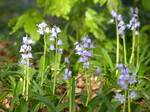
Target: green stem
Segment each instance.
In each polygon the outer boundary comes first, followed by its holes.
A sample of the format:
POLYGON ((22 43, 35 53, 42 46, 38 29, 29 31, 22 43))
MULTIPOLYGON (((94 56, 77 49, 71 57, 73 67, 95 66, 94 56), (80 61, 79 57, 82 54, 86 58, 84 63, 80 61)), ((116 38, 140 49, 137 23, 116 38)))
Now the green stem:
POLYGON ((128 89, 128 112, 131 112, 130 105, 130 101, 129 94, 130 96, 130 91, 128 89))
POLYGON ((137 49, 137 60, 136 65, 138 68, 139 64, 139 54, 140 50, 139 43, 139 36, 137 36, 137 46, 138 44, 137 49))
POLYGON ((72 84, 72 79, 71 77, 70 82, 69 95, 69 109, 70 107, 69 112, 72 112, 72 86, 71 88, 72 84))
POLYGON ((133 64, 134 62, 134 58, 135 46, 135 31, 133 31, 132 46, 132 50, 130 60, 130 62, 128 63, 133 64))
POLYGON ((118 22, 119 21, 115 20, 116 26, 116 36, 117 40, 116 38, 117 45, 116 58, 116 67, 119 63, 119 40, 118 27, 118 22))
POLYGON ((43 63, 43 67, 41 79, 41 84, 39 85, 43 86, 44 79, 45 71, 45 64, 46 52, 46 36, 44 34, 44 54, 43 63))
POLYGON ((88 106, 88 104, 90 100, 90 92, 91 89, 90 85, 91 87, 90 82, 90 77, 86 72, 88 70, 85 70, 86 77, 86 82, 87 94, 86 106, 88 106))
MULTIPOLYGON (((126 106, 126 101, 124 101, 123 106, 123 112, 125 112, 126 106)), ((127 95, 127 90, 125 90, 124 97, 125 95, 125 99, 127 95)))
POLYGON ((125 35, 122 35, 123 41, 124 53, 124 62, 125 66, 127 64, 126 55, 127 57, 126 48, 126 44, 125 39, 125 35))
POLYGON ((54 76, 53 89, 53 94, 55 94, 56 83, 57 77, 57 63, 58 53, 57 49, 58 51, 57 41, 57 37, 56 39, 56 44, 55 57, 55 65, 54 76))
POLYGON ((27 66, 25 67, 27 67, 27 71, 26 84, 26 100, 28 100, 29 87, 30 82, 29 71, 29 65, 30 63, 28 58, 27 62, 27 66))
POLYGON ((22 94, 25 95, 26 93, 25 94, 26 88, 26 65, 24 65, 24 73, 23 86, 23 90, 22 94))

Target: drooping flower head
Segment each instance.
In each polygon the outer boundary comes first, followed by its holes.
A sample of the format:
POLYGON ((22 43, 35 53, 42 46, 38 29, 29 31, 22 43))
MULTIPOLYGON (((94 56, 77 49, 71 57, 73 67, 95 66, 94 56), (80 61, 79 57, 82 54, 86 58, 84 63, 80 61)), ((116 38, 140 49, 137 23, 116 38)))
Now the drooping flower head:
POLYGON ((37 32, 41 35, 44 35, 45 32, 48 33, 50 32, 49 28, 46 26, 48 26, 44 21, 38 24, 37 25, 38 29, 39 28, 37 32))
POLYGON ((32 59, 33 59, 33 57, 31 51, 32 49, 30 45, 34 43, 30 38, 29 39, 27 34, 24 38, 23 36, 23 44, 20 48, 20 52, 23 53, 21 55, 22 57, 20 63, 21 64, 29 66, 33 64, 32 63, 28 63, 29 61, 27 60, 32 59))
POLYGON ((135 11, 132 7, 130 10, 131 10, 132 17, 128 24, 126 26, 127 28, 133 31, 135 31, 134 34, 135 35, 139 35, 139 32, 137 30, 140 26, 140 22, 138 20, 138 8, 135 9, 135 11))
POLYGON ((126 101, 125 96, 121 94, 117 93, 116 94, 115 98, 117 99, 122 103, 126 101))
POLYGON ((91 53, 90 49, 95 48, 91 41, 91 39, 87 36, 81 39, 81 45, 79 42, 75 42, 74 45, 76 45, 75 50, 76 50, 76 54, 79 54, 77 55, 82 56, 80 57, 78 62, 82 62, 83 64, 83 68, 89 68, 90 65, 89 58, 92 57, 92 51, 91 53))
POLYGON ((69 77, 72 77, 72 72, 73 71, 69 70, 69 68, 66 68, 65 71, 65 75, 64 80, 68 80, 69 77))
POLYGON ((131 91, 129 97, 132 99, 138 96, 137 95, 134 91, 133 91, 131 91))
POLYGON ((58 34, 62 32, 61 31, 60 28, 55 25, 54 25, 52 29, 51 31, 50 29, 50 33, 51 33, 49 41, 52 41, 53 43, 54 44, 50 45, 49 49, 51 50, 57 50, 58 53, 63 53, 63 49, 59 48, 59 47, 56 49, 56 44, 58 46, 63 45, 62 39, 61 41, 58 37, 58 34))

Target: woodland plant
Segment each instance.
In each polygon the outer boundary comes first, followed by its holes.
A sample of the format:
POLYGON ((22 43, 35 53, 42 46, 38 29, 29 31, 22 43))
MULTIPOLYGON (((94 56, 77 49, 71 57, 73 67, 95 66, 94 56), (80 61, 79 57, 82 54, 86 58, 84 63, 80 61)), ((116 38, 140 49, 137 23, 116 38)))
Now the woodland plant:
MULTIPOLYGON (((39 41, 34 42, 26 35, 23 39, 23 45, 20 46, 21 59, 18 64, 15 71, 10 70, 9 67, 5 70, 8 77, 7 80, 4 80, 6 76, 1 75, 1 79, 7 87, 12 89, 8 91, 4 90, 2 92, 1 100, 5 97, 4 95, 9 93, 12 94, 11 105, 10 109, 6 109, 2 104, 0 106, 3 110, 16 112, 20 111, 27 112, 33 112, 46 109, 47 111, 54 112, 62 112, 66 111, 73 112, 92 112, 96 111, 99 112, 103 111, 116 112, 132 112, 141 110, 138 103, 142 98, 149 103, 145 105, 150 106, 150 98, 148 95, 150 92, 148 89, 150 80, 142 74, 145 69, 149 75, 148 69, 141 68, 145 65, 148 65, 150 61, 146 61, 150 54, 146 55, 146 51, 140 51, 141 48, 140 43, 140 23, 138 17, 138 9, 131 8, 131 19, 128 24, 126 24, 122 15, 118 14, 118 10, 113 7, 111 13, 112 19, 108 22, 115 24, 116 32, 116 43, 114 49, 108 50, 101 45, 104 43, 97 44, 98 42, 93 39, 92 36, 86 36, 75 38, 65 34, 69 28, 70 23, 66 25, 64 29, 55 25, 49 27, 48 22, 44 21, 38 24, 34 24, 37 30, 35 31, 43 38, 41 38, 42 52, 37 52, 34 48, 39 41), (132 42, 129 47, 127 43, 128 36, 128 32, 131 32, 132 42), (79 82, 83 91, 77 92, 78 88, 79 82)), ((91 20, 92 17, 89 12, 95 15, 94 11, 89 9, 84 16, 88 16, 91 20)), ((96 31, 97 25, 91 23, 96 31)), ((67 20, 68 16, 63 15, 67 20)), ((94 31, 91 27, 90 32, 94 31)), ((85 28, 84 31, 89 30, 85 28)), ((85 24, 85 27, 89 24, 85 24)), ((148 111, 149 107, 146 107, 148 111)), ((95 20, 97 23, 98 19, 95 20)))

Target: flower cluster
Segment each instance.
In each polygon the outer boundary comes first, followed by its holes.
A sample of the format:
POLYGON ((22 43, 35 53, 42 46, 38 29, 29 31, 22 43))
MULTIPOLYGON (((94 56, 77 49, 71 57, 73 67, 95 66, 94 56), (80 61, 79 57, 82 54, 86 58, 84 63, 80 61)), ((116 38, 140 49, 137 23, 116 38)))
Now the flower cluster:
POLYGON ((34 58, 33 57, 31 51, 32 50, 30 45, 34 43, 31 39, 29 39, 27 35, 24 37, 23 38, 23 44, 20 48, 20 51, 22 54, 21 53, 22 57, 20 63, 21 64, 28 65, 26 66, 31 66, 32 64, 33 63, 28 63, 30 59, 34 58))
POLYGON ((78 43, 77 41, 74 45, 76 45, 75 50, 76 50, 76 54, 80 55, 81 56, 78 62, 83 62, 83 68, 89 68, 90 64, 89 59, 89 57, 92 57, 92 52, 88 49, 95 48, 93 44, 91 43, 91 39, 87 36, 81 39, 81 40, 83 43, 83 45, 78 43))
POLYGON ((46 26, 48 26, 44 21, 39 24, 37 24, 38 28, 39 28, 37 32, 42 35, 44 35, 45 32, 48 33, 50 32, 49 28, 46 26))
POLYGON ((63 43, 62 42, 58 37, 58 33, 62 32, 61 31, 60 28, 55 25, 53 26, 52 30, 49 29, 47 24, 43 21, 44 22, 42 22, 39 24, 37 24, 38 28, 39 28, 37 32, 39 32, 39 34, 44 35, 46 33, 51 33, 49 41, 53 41, 55 42, 51 45, 50 45, 49 49, 52 50, 56 50, 59 52, 57 53, 62 53, 62 49, 61 48, 57 48, 57 50, 55 45, 62 45, 63 43))
POLYGON ((122 88, 123 89, 128 89, 128 84, 132 85, 133 84, 137 82, 136 79, 136 73, 134 73, 130 76, 129 72, 130 74, 131 72, 129 68, 124 66, 123 63, 120 63, 117 67, 120 71, 120 75, 118 83, 122 88))
POLYGON ((139 35, 138 31, 137 30, 138 27, 140 27, 140 23, 137 18, 138 18, 138 9, 136 8, 134 12, 133 8, 129 9, 131 10, 132 16, 131 21, 130 19, 129 24, 125 24, 122 18, 122 16, 113 10, 112 11, 111 13, 112 17, 114 18, 109 21, 110 23, 114 23, 115 19, 118 21, 118 34, 119 34, 123 35, 124 33, 124 31, 126 27, 131 30, 133 31, 134 29, 135 33, 133 34, 138 35, 139 35))
POLYGON ((112 17, 114 18, 109 21, 110 23, 114 23, 114 19, 116 19, 118 22, 118 34, 123 35, 124 33, 124 29, 125 31, 126 26, 123 20, 121 15, 116 13, 113 9, 111 13, 112 17))
POLYGON ((118 99, 122 104, 125 100, 126 102, 126 99, 124 95, 117 93, 116 94, 115 98, 118 99))
MULTIPOLYGON (((129 68, 124 66, 123 62, 122 64, 121 62, 117 67, 120 71, 120 75, 118 79, 119 79, 118 83, 121 87, 122 89, 126 90, 130 89, 129 88, 128 89, 129 85, 135 84, 137 82, 136 77, 136 73, 132 73, 134 74, 130 75, 131 72, 129 68)), ((115 98, 116 98, 120 101, 121 101, 122 104, 125 100, 123 97, 125 96, 122 95, 117 93, 115 98)), ((137 96, 135 92, 131 90, 129 91, 131 91, 129 96, 130 98, 131 99, 135 98, 137 96)))
POLYGON ((52 43, 54 44, 50 45, 49 49, 52 50, 57 50, 58 54, 59 53, 62 53, 63 50, 60 48, 55 49, 57 48, 54 46, 59 45, 63 45, 62 41, 58 38, 58 33, 62 32, 61 31, 60 28, 54 25, 51 31, 49 31, 53 34, 49 36, 51 37, 50 38, 49 41, 53 41, 57 43, 52 43))
POLYGON ((129 24, 126 25, 127 28, 133 31, 134 30, 135 31, 135 35, 139 35, 138 30, 137 32, 137 28, 141 27, 140 26, 140 22, 138 20, 138 9, 136 8, 134 12, 133 8, 129 9, 131 10, 132 17, 130 21, 129 20, 129 24))

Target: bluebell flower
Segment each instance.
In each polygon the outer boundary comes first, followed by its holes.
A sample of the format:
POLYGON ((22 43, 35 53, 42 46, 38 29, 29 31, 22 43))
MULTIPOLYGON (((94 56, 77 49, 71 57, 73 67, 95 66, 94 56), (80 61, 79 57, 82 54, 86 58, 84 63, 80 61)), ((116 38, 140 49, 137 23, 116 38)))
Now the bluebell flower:
POLYGON ((50 41, 54 41, 56 39, 52 37, 48 40, 50 41))
POLYGON ((50 33, 51 31, 47 26, 45 30, 46 33, 50 33))
POLYGON ((90 46, 89 49, 94 48, 96 47, 91 43, 90 42, 90 46))
POLYGON ((52 38, 57 38, 57 32, 51 32, 53 33, 49 36, 52 38))
POLYGON ((33 58, 32 53, 30 52, 27 54, 26 54, 29 59, 33 58))
POLYGON ((39 24, 36 25, 40 28, 44 28, 48 26, 47 25, 44 21, 39 24))
POLYGON ((40 29, 37 30, 39 31, 37 31, 40 35, 44 35, 44 31, 41 27, 40 29))
POLYGON ((59 48, 57 50, 58 53, 63 53, 63 49, 59 48))
POLYGON ((116 94, 115 98, 117 99, 122 103, 126 101, 125 97, 124 96, 124 95, 117 93, 116 94))
POLYGON ((48 29, 47 28, 48 25, 43 21, 44 22, 42 22, 38 24, 37 23, 38 28, 39 28, 37 32, 42 35, 44 35, 45 32, 49 33, 48 29))
POLYGON ((24 38, 23 36, 23 44, 28 45, 35 43, 30 39, 29 39, 27 34, 24 38))
POLYGON ((133 73, 132 76, 136 77, 137 75, 137 73, 133 73))
POLYGON ((72 77, 72 71, 67 68, 65 70, 65 75, 64 80, 68 80, 69 77, 72 77))
POLYGON ((122 63, 118 64, 119 65, 115 68, 121 69, 120 70, 124 68, 124 64, 122 63))
POLYGON ((82 57, 80 57, 78 62, 84 62, 84 58, 82 57))
POLYGON ((118 14, 113 10, 112 10, 111 14, 113 18, 117 18, 118 16, 118 14))
POLYGON ((28 50, 31 51, 31 48, 27 48, 30 47, 25 44, 23 44, 20 48, 20 52, 27 52, 28 50))
POLYGON ((94 71, 97 73, 101 73, 101 69, 99 68, 98 68, 94 71))
POLYGON ((68 58, 69 57, 65 57, 64 59, 67 64, 70 64, 70 62, 68 58))
POLYGON ((49 49, 51 50, 55 50, 55 46, 53 45, 54 44, 50 45, 49 49))
POLYGON ((83 64, 83 68, 89 68, 90 64, 89 62, 84 62, 83 64))
POLYGON ((112 19, 108 21, 111 23, 114 23, 114 19, 112 19))
POLYGON ((141 80, 138 80, 138 84, 142 83, 141 82, 141 80))
POLYGON ((138 96, 137 95, 134 91, 133 91, 131 91, 129 97, 132 99, 138 96))
POLYGON ((128 81, 128 82, 130 85, 135 83, 136 81, 137 83, 136 78, 130 78, 128 81))
POLYGON ((128 74, 121 74, 119 78, 121 80, 122 80, 126 81, 130 79, 130 75, 128 74))
POLYGON ((121 87, 121 88, 126 90, 127 89, 128 89, 127 85, 125 80, 119 80, 118 83, 121 87))
MULTIPOLYGON (((120 21, 122 20, 122 15, 121 17, 120 13, 117 17, 117 20, 120 21)), ((123 23, 124 25, 124 22, 122 21, 123 23)))
POLYGON ((61 40, 58 40, 57 45, 63 45, 63 44, 61 40))

